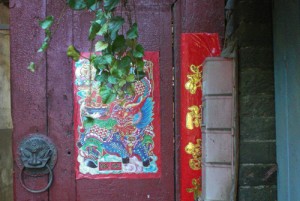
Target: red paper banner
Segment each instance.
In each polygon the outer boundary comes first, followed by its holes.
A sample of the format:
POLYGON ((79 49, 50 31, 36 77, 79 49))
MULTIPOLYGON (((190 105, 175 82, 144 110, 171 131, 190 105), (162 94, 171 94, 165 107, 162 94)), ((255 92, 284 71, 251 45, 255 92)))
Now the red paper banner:
MULTIPOLYGON (((75 147, 76 175, 76 179, 87 178, 92 179, 115 178, 160 178, 161 170, 160 143, 160 87, 159 52, 145 52, 144 62, 145 61, 144 71, 146 75, 143 79, 134 81, 134 95, 127 95, 123 98, 116 98, 111 104, 103 104, 102 99, 99 93, 100 82, 95 79, 95 68, 91 66, 88 59, 89 54, 82 54, 82 57, 73 65, 74 79, 74 130, 76 143, 75 147)), ((134 74, 134 69, 132 69, 132 74, 134 74)))
POLYGON ((181 172, 180 185, 180 201, 192 201, 197 199, 201 194, 202 187, 201 180, 201 160, 202 156, 201 145, 202 136, 201 132, 202 110, 202 64, 206 57, 219 56, 220 54, 220 48, 218 36, 217 34, 200 33, 186 33, 181 35, 181 100, 180 107, 181 111, 180 140, 180 168, 181 172))

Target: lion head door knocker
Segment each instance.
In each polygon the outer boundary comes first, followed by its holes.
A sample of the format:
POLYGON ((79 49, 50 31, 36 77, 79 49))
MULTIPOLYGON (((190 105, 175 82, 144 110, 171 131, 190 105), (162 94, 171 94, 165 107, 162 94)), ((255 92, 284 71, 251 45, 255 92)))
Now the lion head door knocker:
POLYGON ((30 192, 35 193, 40 193, 48 190, 52 183, 53 179, 53 174, 52 170, 55 165, 57 157, 57 151, 55 146, 51 140, 47 136, 40 134, 31 134, 22 140, 18 148, 18 152, 19 156, 18 160, 18 164, 21 170, 20 173, 20 180, 23 187, 30 192), (26 186, 24 182, 24 174, 34 177, 38 177, 49 174, 49 180, 47 186, 42 189, 36 190, 31 189, 26 186))

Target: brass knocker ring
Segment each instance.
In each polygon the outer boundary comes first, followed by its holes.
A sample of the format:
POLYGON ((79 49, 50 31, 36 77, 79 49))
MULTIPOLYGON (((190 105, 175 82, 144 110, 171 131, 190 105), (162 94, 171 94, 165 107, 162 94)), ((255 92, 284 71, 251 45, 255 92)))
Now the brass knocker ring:
POLYGON ((24 188, 28 191, 32 193, 41 193, 47 191, 51 185, 53 181, 53 175, 52 170, 47 163, 46 166, 49 172, 49 180, 47 186, 42 189, 38 190, 34 190, 29 188, 25 185, 23 175, 24 175, 25 167, 22 168, 20 172, 20 180, 23 187, 24 188))

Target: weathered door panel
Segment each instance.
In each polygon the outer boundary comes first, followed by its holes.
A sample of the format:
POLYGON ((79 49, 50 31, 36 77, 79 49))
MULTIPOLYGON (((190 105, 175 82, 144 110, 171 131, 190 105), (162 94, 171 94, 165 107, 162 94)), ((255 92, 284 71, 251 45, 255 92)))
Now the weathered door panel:
POLYGON ((54 142, 58 151, 58 160, 54 169, 54 182, 49 190, 49 200, 76 200, 76 182, 74 179, 74 148, 73 125, 73 107, 72 72, 72 62, 66 55, 66 50, 73 40, 73 30, 72 21, 73 13, 65 4, 65 0, 47 0, 47 15, 53 15, 57 20, 60 16, 64 16, 59 23, 59 27, 53 37, 46 55, 47 57, 47 76, 46 80, 47 88, 47 117, 48 135, 54 142))
MULTIPOLYGON (((56 1, 51 0, 49 1, 11 1, 11 18, 12 74, 14 137, 14 159, 18 157, 18 144, 27 134, 39 132, 49 136, 56 144, 58 152, 58 160, 54 169, 54 181, 49 191, 39 194, 32 194, 23 189, 19 180, 20 169, 15 165, 14 169, 15 195, 15 200, 80 200, 84 201, 93 200, 152 200, 157 201, 174 200, 174 149, 172 69, 172 35, 171 23, 172 17, 170 1, 136 1, 135 9, 138 20, 140 35, 140 41, 144 46, 146 51, 158 51, 160 55, 159 62, 160 67, 161 107, 161 143, 161 177, 156 179, 100 179, 96 180, 88 179, 75 180, 75 169, 73 123, 73 103, 72 62, 67 57, 65 52, 68 46, 73 43, 81 52, 88 52, 91 45, 87 40, 87 36, 91 18, 91 13, 75 12, 65 9, 64 15, 45 55, 35 53, 45 36, 38 26, 38 19, 42 19, 47 15, 54 15, 57 20, 65 6, 65 0, 56 1), (26 67, 32 59, 38 62, 38 57, 44 58, 35 73, 29 72, 26 67)), ((39 178, 26 177, 25 182, 30 187, 37 189, 47 184, 47 176, 39 178)))
MULTIPOLYGON (((171 5, 145 1, 136 1, 136 16, 138 20, 140 40, 147 51, 159 51, 160 56, 161 80, 160 78, 161 102, 161 149, 162 173, 160 178, 156 179, 107 179, 95 180, 83 179, 77 180, 76 187, 77 195, 77 199, 82 201, 89 200, 95 200, 99 194, 103 200, 152 200, 156 201, 161 200, 174 200, 174 165, 173 132, 173 115, 172 104, 173 100, 172 89, 172 46, 171 23, 171 5)), ((86 34, 77 34, 86 26, 87 31, 89 24, 82 25, 89 20, 88 16, 81 13, 75 13, 74 22, 74 40, 75 46, 80 48, 80 51, 85 52, 90 48, 90 44, 86 39, 86 34)))
MULTIPOLYGON (((10 1, 11 9, 10 17, 11 43, 11 78, 12 102, 13 136, 13 155, 15 160, 18 156, 17 148, 21 140, 26 134, 39 132, 47 134, 47 109, 46 86, 46 66, 44 54, 38 56, 43 59, 40 65, 40 69, 34 74, 27 70, 26 67, 32 59, 36 59, 37 57, 35 53, 44 37, 37 23, 34 23, 37 19, 45 17, 46 1, 35 0, 31 1, 10 1)), ((48 200, 48 192, 46 192, 35 195, 26 191, 21 185, 20 180, 20 170, 14 159, 14 196, 15 200, 48 200)), ((47 178, 45 177, 30 178, 25 176, 26 185, 34 189, 47 185, 47 178)))

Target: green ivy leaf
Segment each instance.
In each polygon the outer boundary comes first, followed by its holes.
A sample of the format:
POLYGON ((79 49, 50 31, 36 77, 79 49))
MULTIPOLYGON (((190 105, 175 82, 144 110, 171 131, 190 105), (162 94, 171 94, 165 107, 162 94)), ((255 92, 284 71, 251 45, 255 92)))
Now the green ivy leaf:
POLYGON ((92 65, 94 65, 97 69, 97 66, 102 65, 106 64, 105 63, 104 61, 103 63, 102 55, 97 55, 96 58, 95 57, 92 61, 92 65))
POLYGON ((74 10, 81 10, 86 8, 87 6, 86 1, 84 0, 67 0, 67 3, 70 7, 71 8, 74 10))
POLYGON ((136 60, 136 65, 138 69, 143 70, 144 68, 145 63, 143 59, 141 58, 140 58, 136 60))
POLYGON ((50 30, 48 29, 46 29, 45 32, 46 33, 46 37, 49 37, 50 38, 52 34, 50 30))
POLYGON ((98 35, 102 36, 108 32, 108 25, 106 22, 105 25, 104 23, 97 34, 98 35))
POLYGON ((121 0, 105 0, 103 1, 104 5, 104 9, 107 11, 111 11, 115 9, 120 1, 121 0))
POLYGON ((139 44, 138 44, 133 52, 133 56, 136 58, 142 58, 144 55, 144 48, 139 44))
POLYGON ((138 36, 138 28, 136 23, 134 23, 131 28, 127 31, 127 35, 126 33, 128 39, 136 39, 138 36))
POLYGON ((118 79, 118 78, 112 75, 111 75, 109 76, 108 77, 108 82, 112 84, 117 84, 119 80, 118 79))
POLYGON ((104 55, 104 57, 106 61, 108 64, 112 64, 112 63, 114 59, 113 55, 107 54, 108 55, 104 55))
POLYGON ((125 88, 125 93, 130 95, 134 95, 135 93, 134 85, 132 84, 128 85, 124 85, 128 87, 125 88))
POLYGON ((95 51, 101 51, 107 48, 108 47, 108 43, 102 41, 98 41, 95 45, 95 51))
POLYGON ((113 13, 111 12, 105 12, 104 15, 106 19, 111 19, 113 15, 113 13))
POLYGON ((124 71, 120 68, 117 67, 113 67, 113 69, 112 67, 110 71, 111 75, 112 75, 118 78, 122 78, 124 74, 124 71))
POLYGON ((136 43, 136 40, 134 39, 127 39, 126 41, 126 45, 130 47, 134 47, 136 43))
POLYGON ((103 70, 107 68, 107 65, 101 64, 97 64, 97 63, 93 65, 96 69, 101 70, 103 70))
POLYGON ((89 30, 89 34, 88 39, 90 40, 94 40, 96 35, 99 31, 101 27, 101 26, 97 21, 93 21, 89 30))
POLYGON ((89 10, 90 9, 97 4, 97 1, 95 0, 85 0, 86 6, 89 10))
POLYGON ((102 72, 100 75, 96 75, 95 80, 101 82, 107 82, 108 80, 108 72, 102 72))
POLYGON ((41 46, 38 50, 37 52, 45 52, 49 45, 50 39, 50 37, 48 36, 46 36, 41 46))
POLYGON ((70 45, 67 50, 67 56, 72 58, 74 61, 78 61, 80 57, 80 52, 72 45, 70 45))
POLYGON ((113 93, 112 89, 107 86, 104 86, 100 87, 100 95, 102 99, 102 101, 104 104, 108 104, 112 102, 116 99, 117 95, 116 93, 113 93))
POLYGON ((114 76, 119 78, 123 78, 125 74, 126 76, 128 75, 130 70, 130 66, 131 60, 129 56, 126 56, 124 57, 119 61, 115 62, 113 66, 110 71, 113 76, 114 74, 114 76))
POLYGON ((36 69, 36 66, 34 62, 30 62, 29 66, 27 68, 28 70, 34 73, 36 69))
POLYGON ((136 79, 140 80, 146 76, 146 73, 142 70, 137 69, 135 72, 135 75, 136 79))
POLYGON ((120 97, 122 100, 124 97, 124 91, 123 90, 119 90, 117 91, 118 97, 120 97))
POLYGON ((91 61, 93 62, 91 62, 93 66, 97 69, 102 70, 106 69, 106 64, 105 66, 106 62, 100 57, 102 56, 98 57, 97 57, 93 60, 91 61))
POLYGON ((111 19, 108 26, 108 31, 112 33, 117 33, 124 23, 125 21, 123 17, 119 16, 116 16, 112 18, 111 19))
POLYGON ((127 82, 134 82, 135 80, 135 76, 132 74, 131 74, 127 76, 126 79, 127 82))
POLYGON ((120 79, 119 86, 122 87, 126 84, 126 80, 122 79, 121 81, 120 79))
POLYGON ((90 6, 89 9, 90 11, 94 11, 99 9, 100 5, 100 2, 96 2, 96 3, 90 6))
POLYGON ((52 16, 47 16, 44 20, 40 21, 39 22, 40 27, 43 29, 49 29, 52 25, 54 21, 54 17, 52 16))
POLYGON ((126 41, 123 35, 118 35, 114 41, 113 40, 112 49, 113 52, 117 52, 124 51, 125 47, 126 49, 125 45, 126 41))
POLYGON ((104 13, 102 9, 98 9, 100 10, 97 10, 96 15, 96 19, 99 20, 100 18, 100 20, 104 18, 105 18, 105 17, 104 13))
POLYGON ((130 68, 131 62, 131 58, 128 56, 126 56, 122 58, 119 64, 119 68, 129 68, 128 71, 130 68))
POLYGON ((113 59, 112 55, 108 55, 110 54, 106 55, 100 55, 95 58, 92 62, 92 64, 96 67, 94 68, 100 69, 104 69, 108 66, 105 65, 110 65, 112 63, 113 59))
POLYGON ((45 52, 49 45, 50 44, 46 41, 44 41, 41 46, 38 50, 37 52, 45 52))
POLYGON ((92 53, 91 55, 90 53, 89 60, 92 64, 93 61, 97 56, 95 53, 92 53))
POLYGON ((113 56, 109 54, 102 56, 102 58, 105 63, 103 64, 111 64, 113 60, 113 56))

